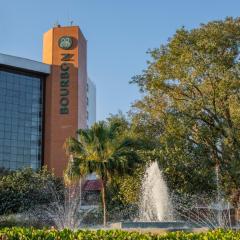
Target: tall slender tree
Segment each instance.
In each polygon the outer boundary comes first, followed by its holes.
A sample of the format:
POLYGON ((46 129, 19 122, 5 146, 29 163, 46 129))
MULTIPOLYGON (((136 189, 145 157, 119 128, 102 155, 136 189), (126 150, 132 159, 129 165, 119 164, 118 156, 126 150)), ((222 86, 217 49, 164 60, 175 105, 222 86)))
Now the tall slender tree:
POLYGON ((131 174, 135 168, 136 165, 140 163, 140 159, 134 148, 136 145, 136 141, 122 133, 122 125, 117 122, 107 123, 102 121, 94 125, 89 129, 82 129, 78 130, 78 139, 72 137, 67 140, 65 145, 67 152, 71 158, 71 160, 66 171, 66 175, 72 178, 86 175, 86 174, 94 172, 98 175, 102 182, 102 195, 103 217, 103 223, 105 227, 107 223, 106 188, 106 184, 114 175, 131 174))

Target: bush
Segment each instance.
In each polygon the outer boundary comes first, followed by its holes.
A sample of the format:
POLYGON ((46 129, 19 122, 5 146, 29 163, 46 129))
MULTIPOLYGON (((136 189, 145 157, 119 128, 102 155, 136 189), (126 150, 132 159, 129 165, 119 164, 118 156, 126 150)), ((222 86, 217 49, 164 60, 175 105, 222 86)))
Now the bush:
POLYGON ((46 239, 50 240, 61 239, 68 240, 66 239, 92 240, 129 240, 227 240, 240 239, 240 232, 237 232, 229 230, 228 231, 220 230, 210 231, 206 233, 187 233, 181 232, 167 233, 162 235, 150 234, 143 234, 136 232, 130 232, 118 230, 107 230, 109 231, 101 230, 93 231, 87 230, 83 230, 73 231, 66 229, 59 231, 52 229, 42 229, 42 230, 31 228, 5 228, 0 231, 0 238, 6 240, 25 239, 42 240, 46 239))
POLYGON ((35 208, 40 205, 46 205, 52 201, 52 195, 51 190, 48 186, 48 184, 53 184, 55 189, 59 191, 63 191, 63 185, 62 181, 44 169, 36 172, 31 169, 24 169, 13 172, 9 172, 4 174, 0 174, 0 215, 17 213, 27 211, 35 208))
MULTIPOLYGON (((3 228, 20 227, 25 227, 25 228, 29 227, 42 228, 46 227, 46 223, 41 221, 36 218, 32 218, 29 216, 18 214, 14 214, 16 215, 6 215, 0 216, 0 229, 3 228)), ((48 225, 51 226, 53 225, 48 225)))

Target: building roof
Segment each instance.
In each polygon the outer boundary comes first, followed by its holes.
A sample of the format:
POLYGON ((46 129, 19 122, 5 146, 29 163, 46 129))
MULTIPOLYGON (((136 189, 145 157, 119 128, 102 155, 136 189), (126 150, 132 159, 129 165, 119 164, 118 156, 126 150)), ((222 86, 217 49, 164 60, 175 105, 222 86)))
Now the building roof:
POLYGON ((0 65, 5 65, 10 67, 17 68, 29 71, 45 74, 50 74, 51 69, 50 66, 50 65, 39 62, 32 60, 24 58, 8 55, 0 53, 0 65))
POLYGON ((86 180, 86 181, 83 186, 83 191, 101 191, 102 187, 102 181, 98 179, 96 180, 86 180))

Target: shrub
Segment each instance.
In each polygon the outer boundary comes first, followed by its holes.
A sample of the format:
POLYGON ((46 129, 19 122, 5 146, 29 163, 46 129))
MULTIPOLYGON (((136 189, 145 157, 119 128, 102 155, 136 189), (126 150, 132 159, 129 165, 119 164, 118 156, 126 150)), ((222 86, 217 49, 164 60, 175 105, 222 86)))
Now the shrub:
POLYGON ((31 169, 25 169, 12 172, 0 175, 0 215, 6 214, 10 214, 22 212, 33 209, 40 205, 45 205, 51 202, 52 198, 52 194, 47 186, 48 186, 48 183, 54 184, 55 188, 59 191, 63 191, 63 185, 62 181, 44 169, 36 172, 31 169))
POLYGON ((107 230, 109 231, 102 230, 92 231, 88 230, 84 230, 72 231, 68 229, 65 229, 61 231, 58 231, 54 229, 46 229, 22 228, 5 228, 0 231, 0 239, 11 240, 19 239, 38 240, 45 240, 43 239, 53 240, 57 239, 59 240, 63 239, 65 240, 69 239, 82 240, 127 240, 189 240, 229 240, 240 239, 240 232, 229 230, 228 231, 220 230, 211 231, 204 233, 189 233, 179 232, 167 233, 162 235, 150 234, 143 234, 136 232, 130 232, 118 230, 107 230))
MULTIPOLYGON (((46 223, 37 219, 38 218, 32 218, 29 216, 18 214, 14 214, 16 215, 6 215, 0 216, 0 229, 8 227, 8 228, 15 227, 29 227, 42 228, 46 227, 46 223)), ((50 225, 48 226, 53 226, 51 225, 50 225)))

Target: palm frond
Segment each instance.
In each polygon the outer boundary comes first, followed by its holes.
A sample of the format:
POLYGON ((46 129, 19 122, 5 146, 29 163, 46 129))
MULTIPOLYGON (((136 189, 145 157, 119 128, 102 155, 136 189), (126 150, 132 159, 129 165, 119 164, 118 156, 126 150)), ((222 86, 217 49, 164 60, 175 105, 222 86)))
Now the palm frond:
POLYGON ((121 125, 117 122, 113 124, 109 125, 102 121, 95 124, 89 129, 85 130, 82 129, 78 130, 78 139, 70 138, 66 141, 66 145, 68 152, 72 155, 73 159, 72 163, 69 163, 74 170, 72 173, 77 172, 81 175, 88 173, 95 172, 99 175, 105 178, 109 178, 112 174, 116 175, 116 174, 120 175, 132 173, 136 165, 140 163, 140 161, 136 150, 140 144, 138 140, 133 138, 127 137, 121 133, 121 125))

